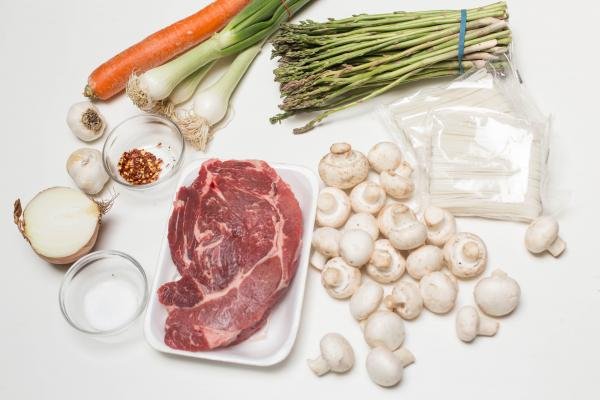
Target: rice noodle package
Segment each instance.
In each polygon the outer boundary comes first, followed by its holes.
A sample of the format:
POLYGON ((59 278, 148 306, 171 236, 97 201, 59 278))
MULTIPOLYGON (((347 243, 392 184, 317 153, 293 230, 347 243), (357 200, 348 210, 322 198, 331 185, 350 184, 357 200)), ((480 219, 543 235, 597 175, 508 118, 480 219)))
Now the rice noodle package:
POLYGON ((445 208, 457 216, 473 216, 496 219, 528 222, 542 213, 542 194, 547 167, 549 119, 541 113, 530 99, 510 61, 506 59, 501 62, 489 63, 479 69, 474 69, 447 85, 421 90, 385 108, 386 118, 402 148, 419 164, 414 177, 421 206, 430 204, 445 208))

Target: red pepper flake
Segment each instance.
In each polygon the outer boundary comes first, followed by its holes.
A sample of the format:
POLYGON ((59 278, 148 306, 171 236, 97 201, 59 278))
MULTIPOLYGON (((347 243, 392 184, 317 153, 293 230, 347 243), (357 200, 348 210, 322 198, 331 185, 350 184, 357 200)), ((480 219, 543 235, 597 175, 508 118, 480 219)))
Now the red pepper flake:
POLYGON ((158 180, 162 167, 163 162, 162 159, 158 158, 153 154, 147 151, 138 149, 132 149, 132 150, 124 152, 121 156, 118 163, 118 170, 120 175, 129 183, 135 185, 142 185, 152 183, 158 180))

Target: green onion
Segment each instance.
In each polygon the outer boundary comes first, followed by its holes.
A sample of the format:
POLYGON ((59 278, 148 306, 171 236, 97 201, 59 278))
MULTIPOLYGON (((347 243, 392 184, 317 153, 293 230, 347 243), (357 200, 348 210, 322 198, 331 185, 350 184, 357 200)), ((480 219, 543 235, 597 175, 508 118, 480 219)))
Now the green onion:
POLYGON ((163 65, 148 71, 141 75, 133 75, 127 85, 127 94, 137 106, 144 110, 152 110, 160 100, 166 99, 175 88, 179 84, 187 77, 203 66, 220 58, 238 53, 262 41, 274 33, 282 23, 312 0, 254 0, 229 22, 227 26, 220 32, 182 55, 163 65))
POLYGON ((199 150, 204 150, 208 142, 214 134, 214 127, 224 119, 229 109, 229 102, 232 94, 249 67, 262 48, 263 41, 239 53, 223 75, 217 81, 207 88, 196 93, 193 97, 193 108, 189 110, 181 109, 175 111, 172 118, 181 130, 186 140, 195 148, 199 150))
POLYGON ((168 97, 168 101, 174 105, 179 105, 191 99, 202 80, 214 65, 215 61, 205 65, 186 78, 178 85, 175 88, 168 97))

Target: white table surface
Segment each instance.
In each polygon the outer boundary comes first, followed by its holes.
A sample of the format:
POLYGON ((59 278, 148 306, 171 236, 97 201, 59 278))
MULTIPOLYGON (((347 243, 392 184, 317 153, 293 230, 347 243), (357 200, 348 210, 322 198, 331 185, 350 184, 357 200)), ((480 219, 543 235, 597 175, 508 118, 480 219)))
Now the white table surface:
MULTIPOLYGON (((271 368, 251 368, 165 356, 148 347, 139 328, 133 341, 110 345, 77 334, 65 322, 58 307, 57 292, 66 268, 48 265, 33 254, 12 223, 12 203, 17 196, 26 202, 39 190, 56 185, 73 185, 64 168, 68 153, 83 145, 70 133, 65 123, 66 110, 78 100, 88 74, 97 64, 143 36, 202 7, 205 1, 20 1, 0 1, 0 78, 3 149, 0 161, 4 187, 1 194, 3 252, 0 312, 0 399, 40 399, 291 398, 416 398, 513 399, 596 399, 600 390, 600 270, 598 264, 598 187, 600 166, 598 125, 597 70, 600 61, 593 36, 600 9, 594 2, 511 1, 509 5, 517 62, 525 82, 543 110, 553 114, 552 177, 556 185, 572 193, 566 211, 560 215, 561 231, 569 247, 562 258, 530 256, 522 246, 524 224, 459 219, 460 228, 481 234, 489 247, 491 268, 503 267, 521 283, 523 296, 517 312, 501 321, 499 335, 466 345, 456 340, 452 314, 442 317, 426 312, 416 321, 407 323, 407 345, 415 354, 418 362, 406 370, 403 382, 393 389, 382 389, 369 382, 364 366, 367 348, 344 303, 327 297, 314 270, 309 273, 302 321, 296 345, 287 360, 271 368), (331 330, 345 334, 354 346, 358 361, 351 373, 317 378, 306 367, 305 358, 316 355, 320 337, 331 330)), ((266 48, 250 69, 235 96, 233 122, 211 143, 208 154, 223 158, 255 158, 301 164, 314 169, 332 141, 347 141, 364 152, 374 143, 389 138, 373 111, 378 105, 407 93, 403 89, 335 118, 308 135, 292 136, 290 121, 271 127, 266 118, 277 111, 278 92, 271 73, 275 64, 266 48)), ((96 249, 122 249, 138 259, 152 278, 169 207, 169 200, 142 201, 123 193, 106 219, 96 249)), ((483 5, 483 1, 350 1, 318 0, 300 15, 305 18, 345 17, 352 13, 483 5)), ((137 111, 124 96, 99 106, 111 126, 137 111)), ((472 303, 471 284, 461 285, 460 304, 472 303)))

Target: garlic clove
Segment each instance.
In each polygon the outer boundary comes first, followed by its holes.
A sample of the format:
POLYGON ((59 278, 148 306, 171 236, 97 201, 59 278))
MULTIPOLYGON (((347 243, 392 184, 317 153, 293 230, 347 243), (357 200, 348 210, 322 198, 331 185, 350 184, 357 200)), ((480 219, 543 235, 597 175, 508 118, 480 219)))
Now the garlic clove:
POLYGON ((82 148, 73 152, 69 157, 66 164, 67 171, 77 186, 84 192, 91 195, 99 193, 110 179, 103 165, 101 152, 95 149, 87 148, 82 148))

